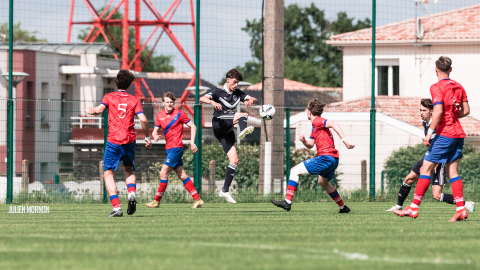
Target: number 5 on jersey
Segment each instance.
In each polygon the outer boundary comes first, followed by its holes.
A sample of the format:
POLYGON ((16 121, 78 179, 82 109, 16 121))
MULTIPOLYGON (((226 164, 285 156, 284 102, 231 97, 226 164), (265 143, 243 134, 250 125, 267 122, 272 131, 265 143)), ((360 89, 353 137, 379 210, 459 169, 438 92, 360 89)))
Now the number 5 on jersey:
POLYGON ((126 116, 126 112, 127 104, 125 103, 120 103, 118 106, 118 114, 119 118, 123 118, 122 119, 126 116))

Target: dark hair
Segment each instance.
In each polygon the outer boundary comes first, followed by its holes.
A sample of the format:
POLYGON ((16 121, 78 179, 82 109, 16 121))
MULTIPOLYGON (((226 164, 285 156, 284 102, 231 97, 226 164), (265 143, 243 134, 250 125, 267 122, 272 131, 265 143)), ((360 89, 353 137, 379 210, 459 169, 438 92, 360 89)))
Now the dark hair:
POLYGON ((438 70, 442 71, 443 72, 448 72, 450 69, 452 64, 452 60, 448 57, 446 56, 442 56, 437 60, 436 60, 435 64, 438 70))
POLYGON ((431 99, 430 98, 426 98, 421 100, 421 105, 424 107, 430 109, 428 110, 433 110, 433 104, 431 99))
POLYGON ((125 90, 129 89, 128 88, 135 79, 135 76, 129 71, 125 69, 121 69, 118 73, 115 80, 115 83, 118 89, 125 90))
POLYGON ((236 69, 232 69, 228 71, 226 75, 226 78, 237 79, 239 81, 243 81, 243 76, 241 72, 236 69))
POLYGON ((308 103, 307 108, 314 116, 321 116, 322 112, 323 114, 324 107, 327 105, 324 103, 320 102, 320 100, 316 98, 314 99, 313 99, 308 103))
POLYGON ((168 92, 164 93, 164 94, 162 98, 163 102, 165 102, 165 98, 167 98, 171 99, 174 103, 176 99, 175 95, 171 92, 168 92))

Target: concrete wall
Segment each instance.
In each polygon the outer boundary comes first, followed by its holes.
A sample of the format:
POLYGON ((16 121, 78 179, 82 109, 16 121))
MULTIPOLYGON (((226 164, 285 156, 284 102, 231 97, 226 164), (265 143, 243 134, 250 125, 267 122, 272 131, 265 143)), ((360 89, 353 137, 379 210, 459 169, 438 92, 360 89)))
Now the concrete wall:
MULTIPOLYGON (((399 61, 400 73, 400 96, 408 96, 417 97, 419 96, 430 97, 429 89, 431 85, 437 82, 435 71, 435 62, 439 56, 445 55, 450 57, 453 61, 451 78, 462 84, 466 90, 469 97, 470 104, 475 104, 480 101, 480 87, 477 82, 477 78, 480 73, 480 46, 476 45, 467 45, 456 44, 452 45, 444 45, 426 46, 418 47, 417 52, 417 60, 415 60, 415 50, 413 46, 377 46, 376 51, 376 56, 377 66, 381 65, 381 61, 390 59, 399 61)), ((344 61, 343 94, 344 101, 371 95, 371 47, 352 47, 345 46, 344 51, 343 63, 344 61)), ((472 112, 471 116, 480 119, 480 107, 472 108, 472 112)))

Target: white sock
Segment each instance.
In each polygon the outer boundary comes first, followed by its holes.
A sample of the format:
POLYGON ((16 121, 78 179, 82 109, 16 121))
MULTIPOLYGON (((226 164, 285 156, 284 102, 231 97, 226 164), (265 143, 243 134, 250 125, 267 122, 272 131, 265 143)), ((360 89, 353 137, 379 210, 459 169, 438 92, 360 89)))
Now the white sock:
POLYGON ((402 209, 402 206, 401 206, 397 204, 395 207, 398 209, 402 209))
POLYGON ((114 207, 113 210, 116 211, 120 210, 122 208, 120 207, 114 207))
POLYGON ((464 208, 464 206, 460 206, 462 207, 458 207, 457 206, 456 211, 463 210, 464 208))
POLYGON ((288 204, 292 204, 292 201, 285 199, 285 200, 288 204))
POLYGON ((339 209, 343 209, 345 205, 345 204, 341 206, 340 205, 339 209))
POLYGON ((417 205, 413 203, 410 205, 410 207, 415 208, 419 208, 419 205, 417 205))
POLYGON ((135 197, 135 192, 130 192, 129 191, 128 196, 129 201, 131 197, 135 197))

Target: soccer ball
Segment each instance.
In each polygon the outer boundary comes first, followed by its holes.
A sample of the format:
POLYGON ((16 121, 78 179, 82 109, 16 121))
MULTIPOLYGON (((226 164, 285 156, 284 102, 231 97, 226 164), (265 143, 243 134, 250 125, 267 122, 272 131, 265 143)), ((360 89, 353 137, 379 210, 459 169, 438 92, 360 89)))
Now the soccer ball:
POLYGON ((266 120, 272 120, 275 115, 276 111, 273 105, 269 104, 265 104, 264 106, 263 104, 259 111, 261 117, 266 120))

